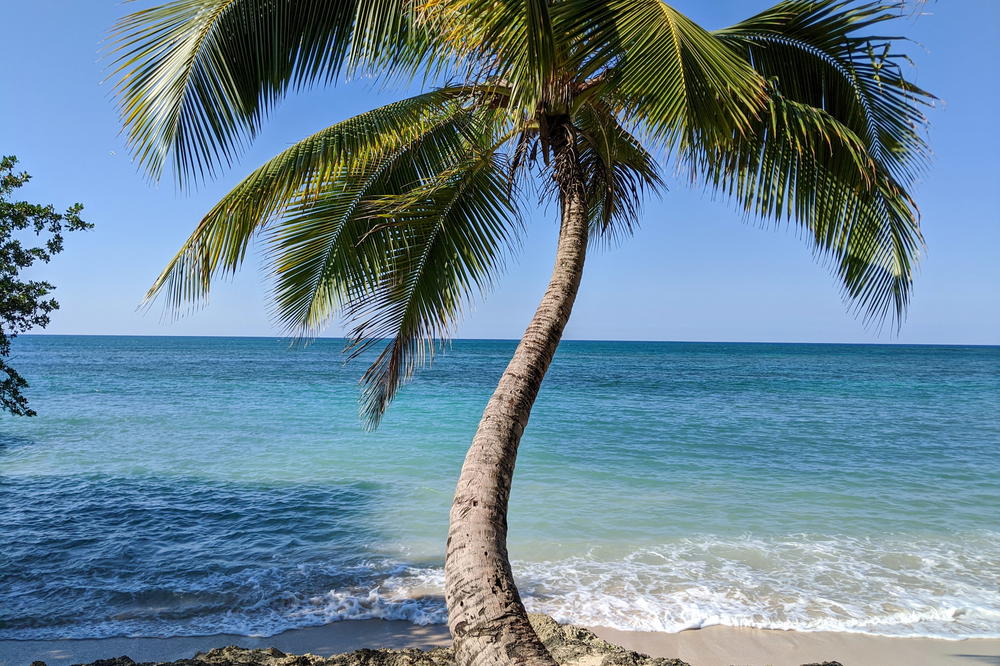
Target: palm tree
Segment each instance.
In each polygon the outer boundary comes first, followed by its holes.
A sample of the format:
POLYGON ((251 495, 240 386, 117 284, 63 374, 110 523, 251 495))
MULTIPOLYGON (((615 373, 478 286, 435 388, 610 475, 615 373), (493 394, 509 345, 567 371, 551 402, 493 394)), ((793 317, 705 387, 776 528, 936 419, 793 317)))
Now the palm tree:
POLYGON ((176 0, 124 17, 115 29, 117 94, 128 141, 141 167, 156 178, 170 158, 182 184, 210 177, 252 138, 275 101, 290 89, 370 75, 390 82, 423 77, 425 92, 339 122, 296 143, 256 169, 211 209, 149 291, 177 307, 204 299, 214 278, 238 270, 254 238, 261 242, 274 284, 274 318, 295 335, 310 335, 339 313, 352 327, 348 350, 353 356, 380 346, 362 381, 361 413, 373 428, 400 386, 446 337, 467 302, 496 280, 523 230, 520 214, 530 194, 559 203, 560 225, 552 279, 484 413, 462 469, 452 507, 446 558, 446 600, 460 664, 554 664, 531 629, 512 577, 506 549, 507 506, 518 443, 577 296, 588 247, 629 235, 637 224, 644 196, 662 189, 661 166, 674 163, 695 181, 729 197, 748 218, 789 220, 800 227, 840 278, 848 302, 875 322, 899 321, 910 294, 912 267, 921 242, 916 208, 907 191, 926 159, 922 108, 934 98, 903 78, 896 38, 865 34, 898 14, 897 3, 789 0, 727 29, 708 32, 659 0, 176 0))

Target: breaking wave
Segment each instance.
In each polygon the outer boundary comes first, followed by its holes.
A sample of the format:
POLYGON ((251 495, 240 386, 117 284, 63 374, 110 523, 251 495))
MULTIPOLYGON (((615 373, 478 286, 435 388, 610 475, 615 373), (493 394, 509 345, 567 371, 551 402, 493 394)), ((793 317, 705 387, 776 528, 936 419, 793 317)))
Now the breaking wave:
MULTIPOLYGON (((560 621, 630 630, 673 632, 712 625, 960 639, 1000 636, 1000 533, 982 532, 953 543, 907 539, 790 536, 785 538, 685 539, 606 560, 598 550, 588 555, 549 561, 514 562, 515 572, 528 610, 550 614, 560 621)), ((240 589, 240 596, 212 613, 194 589, 181 598, 154 590, 132 591, 138 610, 101 621, 55 626, 10 626, 0 629, 0 637, 25 639, 128 635, 165 636, 225 633, 266 636, 291 629, 346 620, 376 619, 402 620, 422 625, 446 622, 442 567, 371 562, 333 572, 353 584, 312 593, 286 587, 295 580, 287 572, 267 569, 204 581, 206 599, 221 589, 240 589)), ((331 572, 301 571, 300 583, 331 572)))

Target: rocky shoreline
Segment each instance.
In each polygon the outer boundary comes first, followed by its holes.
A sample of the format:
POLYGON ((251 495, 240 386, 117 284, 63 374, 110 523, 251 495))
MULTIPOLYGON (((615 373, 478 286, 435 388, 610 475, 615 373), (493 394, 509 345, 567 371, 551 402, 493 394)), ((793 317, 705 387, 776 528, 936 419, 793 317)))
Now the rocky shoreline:
MULTIPOLYGON (((228 646, 172 662, 146 662, 138 664, 127 656, 95 661, 85 666, 453 666, 454 658, 451 648, 437 648, 425 651, 417 649, 365 649, 324 657, 311 654, 289 655, 274 648, 252 649, 228 646)), ((546 615, 531 615, 531 622, 548 650, 561 666, 692 666, 682 660, 648 656, 610 643, 598 637, 590 630, 572 625, 561 625, 546 615)), ((837 662, 825 662, 821 664, 807 664, 802 666, 843 666, 837 662)), ((45 666, 45 662, 36 661, 30 666, 45 666)))

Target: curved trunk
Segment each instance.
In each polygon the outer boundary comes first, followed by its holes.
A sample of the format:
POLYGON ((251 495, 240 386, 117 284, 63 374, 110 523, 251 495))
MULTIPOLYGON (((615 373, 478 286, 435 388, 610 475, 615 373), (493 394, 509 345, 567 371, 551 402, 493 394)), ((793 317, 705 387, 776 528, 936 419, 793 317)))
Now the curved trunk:
POLYGON ((570 315, 582 276, 588 239, 588 218, 584 182, 574 150, 568 141, 556 150, 556 175, 560 190, 562 216, 556 259, 550 283, 536 311, 483 414, 461 471, 451 511, 445 566, 447 604, 457 663, 461 666, 486 666, 515 665, 552 666, 556 664, 532 629, 513 580, 506 546, 508 501, 518 446, 536 397, 570 315))

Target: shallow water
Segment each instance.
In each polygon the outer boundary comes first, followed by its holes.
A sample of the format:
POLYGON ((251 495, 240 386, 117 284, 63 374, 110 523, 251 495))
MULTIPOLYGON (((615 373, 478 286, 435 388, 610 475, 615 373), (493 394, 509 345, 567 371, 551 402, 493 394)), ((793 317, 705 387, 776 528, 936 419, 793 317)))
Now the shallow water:
MULTIPOLYGON (((563 620, 621 628, 671 631, 710 624, 951 637, 1000 635, 1000 347, 968 347, 566 342, 560 348, 525 435, 512 497, 511 552, 526 604, 563 620)), ((461 340, 402 392, 377 433, 363 432, 357 419, 358 364, 343 365, 340 340, 320 340, 303 350, 276 339, 30 336, 17 340, 15 366, 30 379, 35 419, 0 418, 0 639, 232 633, 265 634, 338 619, 388 617, 423 623, 444 621, 441 568, 448 507, 458 469, 483 407, 515 343, 461 340)))

